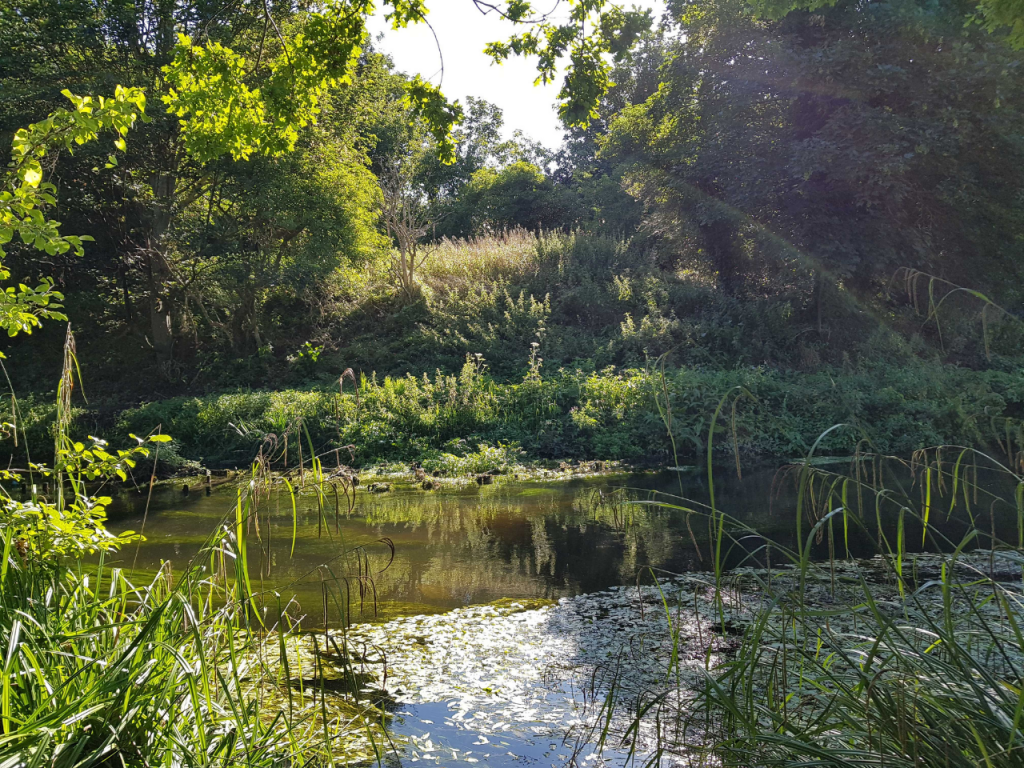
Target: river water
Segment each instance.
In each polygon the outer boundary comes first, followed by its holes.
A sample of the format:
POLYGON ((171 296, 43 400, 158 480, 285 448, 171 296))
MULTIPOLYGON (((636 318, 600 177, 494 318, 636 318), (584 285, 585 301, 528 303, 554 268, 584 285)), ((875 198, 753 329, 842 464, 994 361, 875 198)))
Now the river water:
MULTIPOLYGON (((627 748, 611 744, 600 750, 572 739, 596 712, 583 683, 608 659, 628 648, 639 631, 654 645, 668 636, 665 613, 639 611, 636 583, 652 584, 654 574, 708 571, 712 537, 701 505, 711 498, 705 474, 693 473, 624 474, 523 482, 501 477, 492 485, 467 485, 434 492, 407 487, 379 495, 360 489, 350 511, 346 503, 318 505, 314 495, 300 495, 294 516, 290 494, 281 491, 263 503, 259 530, 250 529, 248 558, 255 587, 297 599, 291 614, 303 614, 309 629, 355 625, 354 633, 388 652, 389 690, 399 704, 390 727, 395 742, 388 763, 485 766, 625 765, 629 760, 627 748), (698 510, 694 514, 655 501, 698 510)), ((168 561, 176 572, 185 566, 215 528, 231 516, 238 489, 224 486, 209 495, 172 486, 155 492, 146 512, 146 494, 121 496, 112 510, 112 529, 142 532, 146 541, 122 550, 123 565, 145 575, 168 561)), ((766 539, 788 547, 796 542, 795 475, 772 469, 747 473, 742 480, 723 470, 715 480, 716 505, 757 532, 723 547, 728 564, 764 565, 766 539)), ((874 524, 842 526, 837 520, 832 533, 811 546, 817 557, 876 554, 878 534, 874 524)), ((991 523, 1009 533, 1017 518, 1006 504, 991 523)), ((921 543, 921 527, 907 521, 904 537, 909 550, 921 543)), ((657 680, 659 670, 639 659, 630 673, 657 680)), ((955 538, 962 530, 935 513, 933 523, 955 538)), ((895 515, 888 511, 882 533, 895 541, 895 515)))
MULTIPOLYGON (((323 626, 322 581, 334 583, 362 568, 372 574, 372 590, 360 598, 352 583, 348 584, 349 622, 379 621, 399 616, 438 612, 507 598, 555 600, 634 583, 646 567, 677 573, 710 569, 709 529, 702 505, 709 500, 706 474, 696 471, 689 473, 624 474, 526 483, 498 477, 496 484, 434 491, 407 488, 377 495, 360 489, 350 514, 342 497, 339 517, 330 496, 320 512, 314 495, 300 495, 294 520, 289 494, 281 489, 264 504, 260 530, 250 529, 252 577, 287 597, 295 593, 312 626, 323 626), (694 514, 653 503, 659 501, 696 510, 694 514)), ((168 560, 176 570, 184 565, 217 526, 231 515, 237 489, 223 486, 208 496, 200 490, 184 495, 178 485, 155 492, 147 514, 145 493, 120 496, 111 512, 113 530, 143 532, 145 542, 124 548, 124 563, 151 572, 168 560)), ((796 530, 795 475, 774 469, 749 472, 740 481, 734 472, 720 471, 715 480, 716 506, 772 541, 792 547, 796 530)), ((834 525, 833 552, 869 558, 878 550, 872 507, 864 529, 851 524, 843 534, 834 525)), ((763 539, 751 537, 724 552, 730 564, 739 565, 748 551, 758 551, 757 562, 764 562, 763 539)), ((907 522, 906 546, 920 545, 920 526, 907 522)), ((1014 509, 998 509, 1000 528, 1015 523, 1014 509)), ((326 621, 335 626, 345 619, 332 599, 326 621)), ((819 557, 828 557, 827 540, 814 546, 819 557)), ((961 529, 947 524, 947 533, 955 537, 961 529)), ((894 525, 895 515, 886 516, 887 528, 894 525)), ((932 525, 944 522, 937 512, 932 525)))
MULTIPOLYGON (((323 626, 322 580, 336 581, 357 571, 364 556, 372 574, 373 590, 361 599, 349 584, 350 621, 378 621, 398 616, 438 612, 507 598, 555 600, 633 583, 645 566, 676 572, 702 570, 709 555, 707 522, 698 514, 690 517, 691 538, 685 512, 635 501, 679 503, 680 486, 686 497, 703 502, 708 497, 706 478, 699 474, 666 473, 607 476, 520 483, 499 477, 497 484, 428 492, 411 488, 380 494, 359 490, 352 513, 341 499, 342 516, 336 516, 331 496, 321 515, 313 495, 300 496, 294 521, 289 493, 281 490, 264 503, 265 516, 258 532, 251 529, 249 563, 264 587, 296 595, 312 626, 323 626)), ((123 561, 141 571, 154 571, 165 560, 180 569, 220 523, 232 514, 236 488, 223 486, 210 494, 170 487, 155 493, 146 514, 144 493, 120 497, 111 513, 113 530, 143 532, 145 542, 124 548, 123 561)), ((776 541, 793 538, 792 483, 779 482, 775 471, 760 471, 739 482, 733 474, 716 481, 717 503, 776 541)), ((332 602, 328 607, 328 624, 337 625, 342 619, 332 602)))

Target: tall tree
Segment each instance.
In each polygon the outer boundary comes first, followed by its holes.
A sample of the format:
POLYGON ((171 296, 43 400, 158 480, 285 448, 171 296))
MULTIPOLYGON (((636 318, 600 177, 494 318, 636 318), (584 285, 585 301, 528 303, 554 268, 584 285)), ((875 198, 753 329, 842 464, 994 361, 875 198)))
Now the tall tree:
POLYGON ((795 11, 778 20, 758 19, 735 0, 675 1, 669 5, 677 30, 658 92, 642 104, 624 109, 614 122, 605 155, 631 164, 631 184, 652 210, 649 224, 681 251, 709 262, 724 289, 736 293, 800 289, 821 308, 823 289, 838 288, 869 300, 900 266, 918 267, 973 284, 984 267, 997 277, 992 287, 1002 289, 1017 278, 1019 237, 1024 221, 1024 147, 1019 140, 1024 98, 1021 57, 998 36, 968 25, 970 10, 959 3, 894 0, 864 4, 845 0, 813 12, 795 11))
MULTIPOLYGON (((0 8, 0 36, 5 66, 0 74, 2 94, 12 94, 0 117, 8 127, 51 112, 57 91, 71 83, 85 91, 116 83, 147 89, 154 118, 122 165, 113 190, 95 188, 86 165, 73 166, 66 183, 90 189, 91 202, 106 202, 124 271, 137 268, 143 276, 148 339, 162 365, 171 365, 181 324, 182 276, 175 270, 170 232, 177 217, 201 199, 210 200, 218 183, 219 159, 279 155, 294 149, 302 130, 316 121, 326 92, 350 82, 366 37, 365 20, 375 8, 370 0, 332 0, 326 3, 268 3, 251 0, 226 5, 210 0, 135 3, 131 0, 17 0, 0 8)), ((592 1, 571 0, 569 20, 557 23, 520 0, 506 3, 476 3, 484 11, 495 11, 525 32, 489 49, 497 60, 513 54, 539 53, 542 80, 554 78, 558 60, 568 59, 568 76, 562 92, 562 111, 567 123, 588 121, 607 82, 603 53, 625 51, 647 23, 647 15, 592 1)), ((451 131, 463 116, 460 105, 448 103, 436 86, 416 76, 404 84, 405 101, 431 133, 440 156, 448 163, 455 159, 451 131)), ((428 8, 419 0, 389 0, 388 17, 396 27, 424 21, 428 8)), ((127 276, 123 280, 126 318, 132 315, 127 276)), ((80 219, 102 226, 83 205, 80 219)))

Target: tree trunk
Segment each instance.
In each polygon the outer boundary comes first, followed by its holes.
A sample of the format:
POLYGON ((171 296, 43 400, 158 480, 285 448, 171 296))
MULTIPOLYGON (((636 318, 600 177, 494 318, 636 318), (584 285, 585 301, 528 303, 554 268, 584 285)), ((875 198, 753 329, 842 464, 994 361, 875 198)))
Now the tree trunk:
POLYGON ((153 347, 159 364, 165 365, 173 361, 175 309, 170 289, 172 276, 165 256, 166 236, 170 224, 175 190, 175 178, 170 174, 158 174, 153 183, 155 201, 151 211, 150 234, 147 251, 147 265, 150 306, 150 327, 153 347))
POLYGON ((742 282, 740 271, 740 260, 736 242, 736 233, 730 222, 720 219, 705 224, 700 227, 703 236, 704 244, 711 262, 718 275, 719 283, 725 292, 733 296, 738 290, 742 282))
POLYGON ((814 292, 813 301, 815 305, 817 333, 820 338, 823 333, 823 319, 824 297, 825 286, 824 277, 821 270, 816 270, 814 274, 814 292))
POLYGON ((398 238, 399 244, 399 258, 397 266, 399 285, 407 296, 412 297, 418 293, 418 287, 415 274, 418 255, 418 248, 415 240, 400 234, 398 238))
POLYGON ((231 327, 232 333, 232 346, 236 354, 240 356, 250 355, 257 352, 262 343, 259 327, 259 310, 256 289, 247 287, 239 293, 239 303, 233 315, 231 327))
POLYGON ((128 281, 128 267, 122 262, 120 273, 125 324, 127 329, 130 331, 134 320, 134 315, 128 281))

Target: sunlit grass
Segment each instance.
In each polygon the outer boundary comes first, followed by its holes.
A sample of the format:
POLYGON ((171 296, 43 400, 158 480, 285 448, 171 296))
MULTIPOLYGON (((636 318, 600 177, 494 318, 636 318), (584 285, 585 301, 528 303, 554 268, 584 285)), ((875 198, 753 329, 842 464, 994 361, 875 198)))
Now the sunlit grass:
POLYGON ((426 283, 435 290, 457 290, 477 287, 503 280, 522 280, 538 269, 538 240, 543 237, 524 229, 516 229, 508 232, 478 237, 465 240, 443 240, 435 248, 425 262, 423 272, 426 283))
MULTIPOLYGON (((178 573, 166 562, 155 574, 110 566, 104 556, 92 564, 80 558, 38 557, 22 553, 12 526, 1 528, 4 562, 0 574, 0 628, 4 666, 0 694, 0 757, 6 765, 87 766, 98 765, 152 766, 173 755, 175 763, 196 766, 334 765, 380 757, 384 712, 363 694, 362 681, 350 666, 344 633, 321 640, 305 633, 301 608, 285 595, 253 589, 258 575, 248 559, 271 543, 260 539, 261 505, 272 479, 258 463, 245 490, 199 551, 178 573)), ((345 601, 346 561, 356 554, 342 552, 337 575, 323 566, 319 597, 344 628, 354 607, 345 601)), ((331 482, 312 461, 303 484, 323 495, 331 482)), ((366 581, 357 578, 357 598, 366 581)), ((287 557, 288 541, 277 543, 287 557)))

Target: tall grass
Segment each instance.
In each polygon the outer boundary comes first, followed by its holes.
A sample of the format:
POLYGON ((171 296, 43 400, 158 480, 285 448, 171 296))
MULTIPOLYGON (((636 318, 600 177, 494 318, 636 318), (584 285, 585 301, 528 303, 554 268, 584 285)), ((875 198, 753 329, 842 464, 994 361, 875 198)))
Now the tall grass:
MULTIPOLYGON (((294 551, 295 539, 273 542, 268 520, 270 495, 283 493, 295 512, 298 493, 314 493, 321 513, 321 532, 329 534, 332 517, 350 510, 355 487, 343 468, 326 474, 320 458, 302 451, 301 432, 295 436, 299 472, 294 482, 274 477, 268 470, 281 446, 267 444, 255 461, 248 482, 238 489, 237 502, 197 554, 177 575, 167 562, 153 575, 112 560, 120 552, 130 562, 133 537, 106 534, 101 511, 111 500, 86 496, 84 480, 127 471, 145 450, 108 453, 102 440, 87 446, 67 439, 68 420, 58 420, 56 467, 53 471, 36 466, 32 472, 51 478, 53 501, 33 486, 31 500, 19 501, 4 490, 0 520, 0 644, 3 668, 0 678, 0 766, 232 766, 333 765, 380 758, 384 711, 363 691, 364 680, 353 666, 344 633, 326 633, 328 615, 344 630, 356 600, 373 602, 372 573, 365 553, 339 542, 336 557, 318 568, 322 586, 323 635, 310 634, 300 606, 284 595, 258 588, 275 559, 294 551)), ((70 366, 66 365, 61 394, 70 391, 70 366)), ((28 473, 7 473, 5 479, 28 480, 28 473)), ((139 442, 163 442, 163 435, 139 442)), ((67 411, 66 396, 57 410, 67 411)))
POLYGON ((536 269, 537 259, 538 235, 525 229, 515 229, 504 233, 461 240, 443 239, 431 253, 424 266, 423 274, 427 284, 435 290, 455 291, 469 289, 501 280, 522 280, 528 278, 536 269))
POLYGON ((691 766, 1024 766, 1024 475, 1011 463, 970 448, 948 446, 919 452, 910 461, 860 450, 842 470, 816 462, 813 454, 780 476, 798 486, 792 543, 771 541, 721 510, 688 502, 660 505, 706 516, 711 530, 716 577, 710 589, 712 618, 699 638, 688 635, 691 624, 674 619, 685 606, 695 607, 696 595, 672 596, 670 582, 665 583, 666 609, 672 632, 671 657, 659 659, 667 671, 665 690, 646 692, 628 734, 654 728, 653 761, 672 760, 691 766), (851 542, 874 542, 874 558, 852 557, 851 542), (686 684, 683 658, 700 659, 697 678, 686 684))

